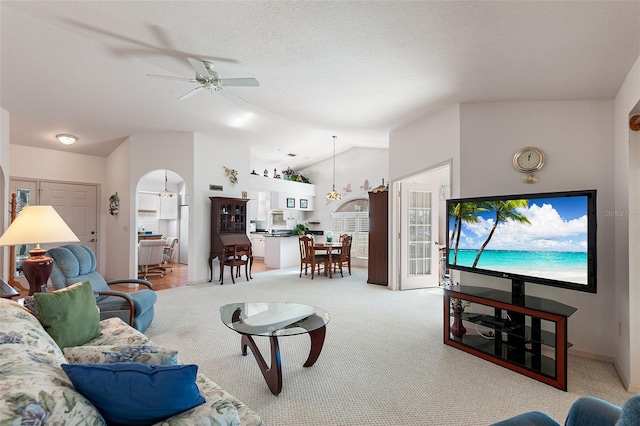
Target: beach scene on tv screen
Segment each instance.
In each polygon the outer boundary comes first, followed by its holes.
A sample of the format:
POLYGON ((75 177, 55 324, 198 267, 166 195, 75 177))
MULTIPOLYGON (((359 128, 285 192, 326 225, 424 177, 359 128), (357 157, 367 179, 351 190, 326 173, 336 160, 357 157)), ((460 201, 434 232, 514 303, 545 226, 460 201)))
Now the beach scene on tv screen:
POLYGON ((588 281, 588 227, 587 196, 544 198, 453 203, 449 207, 449 264, 491 271, 537 277, 586 285, 588 281))

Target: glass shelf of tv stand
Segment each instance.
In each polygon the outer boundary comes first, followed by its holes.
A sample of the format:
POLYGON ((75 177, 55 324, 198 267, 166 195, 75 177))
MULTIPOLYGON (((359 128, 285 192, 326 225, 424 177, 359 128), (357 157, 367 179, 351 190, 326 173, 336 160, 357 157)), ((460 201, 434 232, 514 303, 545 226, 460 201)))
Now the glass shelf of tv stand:
POLYGON ((566 391, 567 349, 571 344, 567 342, 567 319, 577 309, 551 300, 528 296, 518 299, 508 292, 488 288, 471 286, 449 286, 444 286, 445 329, 444 343, 546 383, 566 391), (455 298, 459 298, 468 305, 458 320, 452 309, 450 300, 455 298), (461 321, 467 332, 460 337, 455 337, 451 331, 456 321, 461 321))
MULTIPOLYGON (((540 336, 533 336, 531 325, 526 325, 517 324, 506 318, 496 317, 492 315, 469 312, 464 312, 461 316, 467 333, 460 338, 452 336, 452 339, 464 345, 497 357, 508 360, 512 363, 526 369, 532 370, 550 377, 556 377, 556 333, 542 329, 538 331, 540 336)), ((555 324, 549 321, 541 320, 541 328, 555 328, 555 324)), ((529 322, 535 319, 525 315, 525 321, 529 322)), ((473 304, 468 309, 472 309, 477 304, 473 304)), ((572 344, 567 342, 567 349, 572 344)), ((455 318, 452 313, 451 318, 455 318)))
MULTIPOLYGON (((479 325, 488 329, 494 329, 494 337, 498 331, 507 335, 513 335, 517 337, 522 337, 522 326, 511 322, 508 318, 498 318, 492 315, 469 312, 463 312, 461 316, 463 321, 479 325)), ((543 322, 539 337, 532 337, 532 328, 529 324, 524 326, 524 337, 527 342, 532 343, 538 343, 545 346, 555 347, 555 332, 548 331, 544 328, 549 328, 554 327, 553 322, 542 320, 543 322)), ((567 342, 567 348, 572 346, 573 343, 567 342)))

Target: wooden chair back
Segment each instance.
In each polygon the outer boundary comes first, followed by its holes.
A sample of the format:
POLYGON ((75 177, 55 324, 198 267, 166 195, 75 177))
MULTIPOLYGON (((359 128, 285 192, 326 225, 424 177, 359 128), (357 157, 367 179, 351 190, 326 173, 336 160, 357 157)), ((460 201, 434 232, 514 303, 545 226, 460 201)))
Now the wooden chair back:
POLYGON ((300 254, 302 262, 312 262, 315 257, 314 242, 313 238, 306 236, 299 237, 300 254))

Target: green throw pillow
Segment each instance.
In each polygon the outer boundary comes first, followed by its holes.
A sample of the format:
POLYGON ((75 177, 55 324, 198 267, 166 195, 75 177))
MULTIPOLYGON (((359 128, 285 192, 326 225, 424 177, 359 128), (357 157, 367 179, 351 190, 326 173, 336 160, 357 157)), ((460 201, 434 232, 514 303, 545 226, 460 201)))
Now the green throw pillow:
POLYGON ((34 294, 34 298, 37 305, 40 321, 45 329, 62 350, 66 347, 83 345, 101 334, 99 313, 92 288, 89 282, 75 284, 66 289, 49 293, 43 292, 34 294))

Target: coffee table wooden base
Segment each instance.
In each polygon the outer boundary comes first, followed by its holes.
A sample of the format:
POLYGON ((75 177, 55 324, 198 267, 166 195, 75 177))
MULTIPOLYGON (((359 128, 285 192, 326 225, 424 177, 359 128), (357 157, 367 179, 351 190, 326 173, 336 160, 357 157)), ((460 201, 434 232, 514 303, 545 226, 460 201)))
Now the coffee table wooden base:
MULTIPOLYGON (((262 374, 272 394, 277 395, 281 392, 283 383, 280 350, 277 336, 270 336, 270 360, 271 366, 267 364, 251 335, 243 334, 241 340, 241 348, 243 356, 247 356, 247 348, 249 347, 255 358, 262 374)), ((303 366, 308 367, 314 365, 321 353, 326 333, 326 326, 322 327, 308 333, 311 340, 311 346, 309 355, 303 366)))

